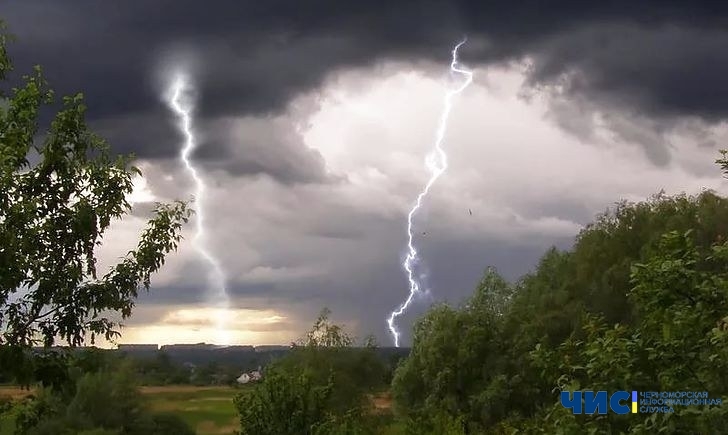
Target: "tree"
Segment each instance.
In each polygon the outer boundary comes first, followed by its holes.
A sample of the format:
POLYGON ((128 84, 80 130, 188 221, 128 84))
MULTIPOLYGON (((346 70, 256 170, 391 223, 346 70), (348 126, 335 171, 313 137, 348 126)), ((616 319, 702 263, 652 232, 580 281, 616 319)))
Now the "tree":
MULTIPOLYGON (((629 294, 640 320, 632 325, 606 323, 602 315, 587 315, 583 327, 584 339, 571 337, 554 350, 539 347, 532 354, 534 360, 554 382, 559 391, 575 391, 587 386, 589 390, 687 391, 706 391, 713 397, 723 397, 728 391, 727 363, 728 347, 725 330, 728 307, 728 243, 715 244, 711 249, 701 249, 696 245, 691 231, 683 233, 672 231, 663 235, 643 262, 633 264, 631 275, 633 287, 629 294)), ((546 434, 549 429, 566 425, 577 427, 582 434, 592 430, 599 432, 618 431, 633 433, 709 433, 728 424, 728 413, 721 407, 689 407, 674 405, 674 414, 649 414, 641 419, 612 415, 580 418, 561 412, 561 405, 555 404, 546 423, 540 422, 546 434)))
MULTIPOLYGON (((23 78, 23 86, 2 94, 7 100, 6 107, 0 109, 0 332, 0 343, 6 351, 6 357, 20 358, 18 350, 40 342, 49 347, 58 338, 73 346, 84 344, 89 333, 91 344, 98 335, 110 340, 119 335, 109 313, 120 313, 123 319, 130 317, 139 288, 149 288, 151 275, 163 265, 166 254, 176 249, 181 238, 180 229, 191 214, 185 203, 159 204, 137 246, 103 276, 97 274, 94 251, 111 223, 132 210, 126 198, 133 188, 133 177, 142 173, 130 165, 131 157, 112 157, 108 145, 90 130, 85 121, 86 108, 81 94, 63 99, 63 108, 55 116, 42 142, 37 138, 40 111, 53 102, 53 94, 38 68, 32 74, 23 78)), ((5 50, 6 37, 0 34, 0 80, 12 66, 5 50)))
MULTIPOLYGON (((467 433, 655 433, 715 433, 715 428, 727 426, 727 413, 716 407, 677 410, 673 417, 649 415, 644 420, 616 416, 575 416, 558 403, 559 391, 589 390, 706 391, 718 398, 728 392, 728 316, 728 200, 708 190, 697 195, 656 196, 637 204, 621 202, 584 228, 570 251, 548 250, 534 271, 510 287, 491 272, 463 307, 435 306, 416 324, 412 352, 398 367, 392 385, 396 408, 409 422, 413 432, 425 433, 453 431, 467 433)), ((728 177, 728 156, 719 161, 728 177)))
MULTIPOLYGON (((684 233, 690 230, 695 248, 702 252, 710 250, 711 245, 725 239, 728 234, 728 200, 708 190, 696 195, 656 195, 640 203, 619 203, 611 210, 598 216, 595 222, 586 226, 579 235, 572 249, 564 252, 553 250, 547 252, 534 272, 520 279, 510 310, 506 315, 505 339, 509 356, 506 377, 510 379, 520 378, 523 382, 512 388, 507 398, 501 399, 523 416, 532 415, 541 407, 552 405, 555 378, 542 375, 542 368, 534 366, 529 354, 538 344, 542 349, 553 351, 572 336, 574 341, 584 340, 588 334, 585 328, 597 317, 608 325, 620 324, 624 327, 639 324, 644 313, 629 296, 633 287, 631 274, 633 265, 644 262, 653 255, 665 233, 673 231, 684 233)), ((721 272, 717 262, 703 264, 712 274, 721 272)))
POLYGON ((341 414, 353 409, 366 405, 367 401, 366 395, 383 386, 386 373, 384 362, 376 354, 376 350, 370 338, 365 339, 366 347, 355 347, 355 339, 345 331, 343 327, 332 322, 329 318, 330 310, 324 308, 311 329, 288 356, 278 361, 275 365, 288 373, 302 373, 312 378, 313 382, 318 385, 325 385, 332 380, 330 411, 341 414))
POLYGON ((284 434, 356 434, 369 433, 377 426, 369 420, 367 394, 383 386, 385 371, 384 363, 377 356, 370 340, 364 348, 353 348, 354 340, 342 327, 331 322, 328 317, 331 312, 324 308, 311 329, 290 354, 270 365, 266 370, 262 381, 255 386, 253 390, 240 393, 234 400, 239 413, 242 433, 263 435, 284 434))
POLYGON ((434 306, 415 326, 413 345, 410 355, 397 369, 392 384, 393 396, 399 413, 418 422, 418 426, 429 431, 434 431, 446 421, 450 424, 460 419, 466 434, 493 422, 505 415, 504 403, 500 400, 510 381, 502 375, 503 357, 505 349, 501 338, 503 334, 503 316, 508 308, 513 288, 494 270, 489 268, 471 298, 461 308, 453 308, 446 305, 434 306))
POLYGON ((312 434, 314 426, 325 421, 327 417, 327 408, 329 404, 331 385, 317 385, 312 381, 311 377, 304 374, 294 374, 274 369, 267 373, 263 382, 253 391, 249 393, 243 392, 235 398, 235 405, 240 415, 241 429, 241 435, 277 435, 312 434))
POLYGON ((74 392, 69 396, 63 396, 48 390, 40 389, 37 398, 28 401, 18 409, 17 433, 38 434, 112 433, 133 435, 194 434, 193 430, 178 417, 170 414, 159 414, 151 412, 146 401, 136 385, 134 372, 127 363, 110 370, 106 369, 98 372, 81 374, 75 382, 74 392))

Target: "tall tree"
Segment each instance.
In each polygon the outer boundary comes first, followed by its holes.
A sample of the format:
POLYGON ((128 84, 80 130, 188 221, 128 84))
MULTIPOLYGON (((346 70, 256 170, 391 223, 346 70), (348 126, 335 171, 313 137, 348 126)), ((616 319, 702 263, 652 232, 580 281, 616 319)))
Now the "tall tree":
POLYGON ((314 435, 335 434, 340 435, 378 433, 367 396, 383 386, 384 374, 384 364, 376 354, 370 339, 364 348, 353 347, 355 339, 347 333, 343 327, 330 321, 328 309, 324 309, 309 332, 297 343, 291 353, 267 367, 262 382, 258 383, 252 391, 243 392, 236 397, 235 403, 241 418, 241 434, 309 434, 314 435))
MULTIPOLYGON (((59 339, 71 345, 82 345, 90 333, 91 343, 99 335, 111 339, 119 334, 110 313, 119 313, 122 319, 130 316, 139 288, 149 288, 151 275, 163 265, 166 254, 177 248, 182 224, 187 221, 190 212, 185 203, 157 204, 155 212, 136 247, 104 275, 97 274, 95 251, 110 224, 132 210, 126 198, 133 190, 133 177, 141 172, 130 165, 130 157, 112 157, 107 144, 90 130, 85 121, 86 108, 81 94, 64 98, 62 108, 55 116, 42 141, 38 139, 40 113, 53 103, 53 93, 44 79, 39 66, 30 75, 24 76, 22 86, 0 94, 4 103, 0 108, 0 344, 5 349, 22 349, 40 342, 49 346, 59 339)), ((4 80, 12 65, 6 53, 6 34, 0 34, 0 80, 4 80)))
POLYGON ((503 376, 503 356, 507 350, 503 341, 504 314, 508 308, 513 289, 494 269, 488 269, 474 293, 460 308, 454 308, 443 304, 435 306, 415 324, 413 344, 410 354, 397 369, 391 386, 398 412, 416 421, 419 427, 429 433, 438 433, 437 426, 442 423, 439 419, 463 417, 462 429, 467 433, 473 433, 505 415, 504 403, 501 399, 509 389, 511 380, 503 376))

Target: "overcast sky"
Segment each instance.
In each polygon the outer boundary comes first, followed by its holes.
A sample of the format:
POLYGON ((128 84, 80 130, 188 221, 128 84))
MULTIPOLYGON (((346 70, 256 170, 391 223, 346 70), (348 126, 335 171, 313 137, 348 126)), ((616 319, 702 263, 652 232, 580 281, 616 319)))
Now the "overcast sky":
MULTIPOLYGON (((530 271, 548 246, 568 248, 581 227, 619 199, 640 200, 659 191, 696 193, 706 188, 728 192, 714 161, 728 140, 728 4, 721 2, 659 2, 305 1, 132 1, 105 3, 95 1, 5 0, 0 15, 17 38, 8 48, 16 68, 11 80, 40 63, 58 94, 85 92, 92 127, 107 138, 115 152, 136 154, 145 179, 137 183, 133 215, 113 225, 99 254, 106 266, 133 247, 150 212, 150 202, 189 198, 194 187, 178 156, 183 137, 162 98, 174 68, 183 68, 192 75, 198 104, 194 122, 201 141, 193 156, 208 187, 205 203, 208 247, 220 260, 227 276, 233 342, 248 344, 285 344, 301 335, 325 305, 359 337, 372 333, 389 346, 385 317, 407 297, 407 282, 401 268, 406 240, 406 214, 428 177, 423 158, 431 150, 444 95, 450 82, 448 66, 451 47, 465 34, 469 42, 461 49, 461 62, 474 71, 474 82, 455 102, 443 146, 449 155, 449 168, 433 188, 416 220, 416 240, 432 299, 420 301, 400 321, 407 345, 413 320, 435 301, 459 302, 473 290, 486 266, 494 266, 511 281, 530 271)), ((142 296, 120 342, 215 342, 215 312, 208 287, 206 264, 191 245, 195 225, 187 225, 183 244, 153 280, 151 292, 142 296)))

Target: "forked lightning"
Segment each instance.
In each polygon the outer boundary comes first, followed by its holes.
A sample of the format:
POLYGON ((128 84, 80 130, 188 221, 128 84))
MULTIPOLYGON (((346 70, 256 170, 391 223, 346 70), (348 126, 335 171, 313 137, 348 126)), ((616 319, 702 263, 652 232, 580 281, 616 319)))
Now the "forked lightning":
POLYGON ((218 344, 225 345, 229 344, 227 317, 229 306, 229 300, 226 290, 226 278, 218 260, 209 250, 205 243, 204 208, 203 199, 205 191, 204 182, 190 160, 190 155, 196 146, 195 134, 192 125, 192 114, 194 107, 193 101, 190 96, 191 88, 188 77, 184 73, 179 73, 174 76, 167 102, 171 110, 175 113, 179 120, 179 128, 184 137, 184 142, 180 157, 193 180, 195 185, 195 193, 194 198, 196 205, 195 219, 196 223, 196 230, 193 242, 194 247, 211 268, 208 278, 213 295, 216 299, 215 304, 219 310, 216 314, 215 320, 218 338, 218 344))
POLYGON ((447 155, 442 147, 442 143, 446 132, 448 119, 452 106, 453 98, 464 90, 472 81, 473 75, 471 71, 462 68, 458 63, 458 50, 466 42, 467 38, 457 44, 452 51, 452 60, 450 66, 450 71, 465 76, 464 82, 456 88, 448 91, 444 98, 444 105, 437 130, 434 150, 428 154, 425 160, 425 164, 431 175, 423 190, 418 195, 415 204, 408 214, 407 227, 408 236, 407 255, 403 263, 403 267, 406 272, 409 283, 409 295, 403 304, 391 313, 387 321, 389 329, 393 337, 395 346, 399 348, 399 340, 400 334, 395 324, 395 319, 404 313, 411 303, 416 295, 421 293, 420 284, 414 276, 414 266, 418 260, 418 253, 413 244, 413 218, 432 186, 447 168, 447 155))

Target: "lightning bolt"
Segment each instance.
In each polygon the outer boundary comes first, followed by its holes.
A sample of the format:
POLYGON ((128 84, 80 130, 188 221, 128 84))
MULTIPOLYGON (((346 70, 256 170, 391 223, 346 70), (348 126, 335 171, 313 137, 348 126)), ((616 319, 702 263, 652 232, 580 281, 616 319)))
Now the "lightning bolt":
POLYGON ((407 227, 408 236, 407 255, 402 265, 406 272, 409 283, 409 295, 403 304, 391 313, 386 322, 393 337, 395 346, 399 348, 399 340, 400 334, 395 324, 395 319, 406 311, 416 295, 421 294, 420 285, 414 275, 414 265, 418 259, 418 253, 413 244, 413 218, 431 188, 436 181, 447 169, 447 156, 442 146, 447 127, 447 123, 452 106, 454 97, 462 92, 472 81, 473 73, 459 66, 458 59, 458 50, 468 40, 465 38, 452 49, 452 59, 449 72, 464 75, 466 80, 458 87, 447 92, 444 98, 444 107, 439 120, 434 149, 426 156, 425 163, 431 175, 423 190, 418 195, 415 204, 408 214, 407 227))
POLYGON ((196 230, 193 242, 193 246, 203 259, 208 263, 210 270, 208 281, 214 292, 214 296, 217 300, 216 304, 219 310, 215 313, 218 344, 229 345, 229 336, 227 326, 229 307, 229 300, 226 290, 226 278, 218 259, 210 252, 205 243, 204 209, 203 204, 205 189, 204 181, 198 174, 190 159, 190 155, 196 146, 195 136, 192 125, 192 113, 194 109, 194 104, 188 94, 186 99, 184 95, 192 90, 186 75, 178 72, 173 79, 167 102, 169 107, 179 119, 179 128, 184 137, 184 142, 180 153, 180 157, 195 184, 195 192, 194 199, 197 204, 197 209, 195 214, 196 230))

